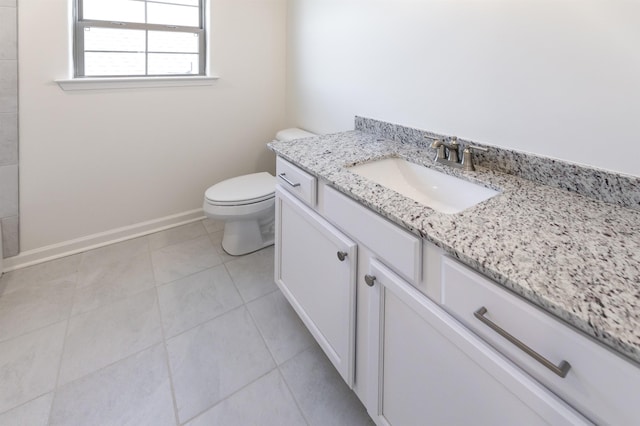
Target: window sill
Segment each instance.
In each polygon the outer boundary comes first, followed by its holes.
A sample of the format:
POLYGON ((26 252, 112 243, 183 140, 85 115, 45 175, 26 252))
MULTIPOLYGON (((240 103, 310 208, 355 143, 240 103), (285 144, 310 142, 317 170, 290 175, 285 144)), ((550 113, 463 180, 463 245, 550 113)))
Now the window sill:
POLYGON ((200 86, 211 85, 220 77, 214 76, 177 76, 173 77, 126 77, 104 78, 82 78, 54 80, 64 91, 90 90, 111 89, 146 88, 169 87, 200 86))

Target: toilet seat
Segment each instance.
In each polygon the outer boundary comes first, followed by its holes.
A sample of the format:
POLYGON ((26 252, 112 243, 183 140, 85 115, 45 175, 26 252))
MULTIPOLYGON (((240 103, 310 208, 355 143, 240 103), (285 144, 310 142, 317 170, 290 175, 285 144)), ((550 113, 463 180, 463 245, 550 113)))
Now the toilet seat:
POLYGON ((237 206, 258 203, 274 198, 275 194, 276 178, 267 172, 260 172, 236 177, 225 180, 214 185, 207 189, 205 193, 205 199, 208 204, 219 206, 237 206))
MULTIPOLYGON (((274 244, 275 236, 275 198, 276 178, 269 173, 261 172, 227 179, 212 186, 206 190, 203 202, 203 211, 208 218, 218 221, 224 221, 224 228, 222 242, 222 248, 231 255, 243 255, 274 244)), ((276 138, 280 141, 290 141, 315 135, 300 129, 292 128, 279 131, 276 138)))

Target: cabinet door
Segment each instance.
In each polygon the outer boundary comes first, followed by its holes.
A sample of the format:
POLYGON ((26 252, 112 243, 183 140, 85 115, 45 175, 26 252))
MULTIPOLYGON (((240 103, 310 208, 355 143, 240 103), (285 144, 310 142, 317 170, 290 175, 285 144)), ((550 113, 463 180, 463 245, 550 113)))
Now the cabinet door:
POLYGON ((372 260, 369 274, 375 277, 372 301, 376 307, 373 320, 379 324, 378 334, 372 337, 370 351, 379 358, 372 365, 371 375, 378 377, 377 389, 372 389, 377 397, 377 422, 381 425, 456 425, 469 424, 492 425, 582 424, 587 423, 581 416, 470 332, 434 303, 425 297, 380 263, 372 260))
POLYGON ((352 388, 354 380, 355 342, 355 288, 357 253, 357 245, 318 215, 280 187, 276 191, 276 249, 275 280, 279 287, 348 385, 352 388))

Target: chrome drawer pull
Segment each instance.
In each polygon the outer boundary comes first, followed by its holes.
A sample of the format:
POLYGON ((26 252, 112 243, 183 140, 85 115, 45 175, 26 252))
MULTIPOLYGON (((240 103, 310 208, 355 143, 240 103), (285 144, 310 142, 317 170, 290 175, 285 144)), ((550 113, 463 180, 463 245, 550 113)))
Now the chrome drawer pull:
POLYGON ((339 251, 338 250, 337 255, 338 258, 341 262, 345 260, 348 255, 348 253, 343 251, 339 251))
POLYGON ((285 173, 282 173, 277 176, 293 187, 299 187, 300 185, 300 183, 295 183, 290 180, 287 178, 285 173))
POLYGON ((524 343, 518 339, 484 316, 489 311, 484 307, 482 307, 473 313, 475 317, 495 331, 510 342, 560 377, 565 378, 571 367, 571 365, 566 361, 561 361, 558 367, 557 366, 541 355, 529 347, 524 343))

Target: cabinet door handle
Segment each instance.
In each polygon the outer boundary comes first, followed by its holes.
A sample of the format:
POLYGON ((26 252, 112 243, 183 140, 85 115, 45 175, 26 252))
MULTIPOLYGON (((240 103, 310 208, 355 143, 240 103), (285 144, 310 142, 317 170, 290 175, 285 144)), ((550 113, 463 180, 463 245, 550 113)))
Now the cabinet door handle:
POLYGON ((532 349, 524 343, 484 316, 489 311, 484 307, 482 307, 473 313, 476 318, 495 331, 510 342, 560 377, 565 378, 571 367, 569 363, 564 360, 557 366, 547 359, 532 349))
POLYGON ((376 277, 372 275, 365 275, 364 280, 365 278, 365 282, 369 287, 373 287, 376 279, 376 277))
POLYGON ((348 253, 343 251, 339 251, 338 250, 337 255, 338 258, 341 262, 345 260, 348 255, 348 253))
POLYGON ((290 180, 287 178, 285 173, 282 173, 277 176, 293 187, 299 187, 300 185, 300 183, 295 183, 290 180))

